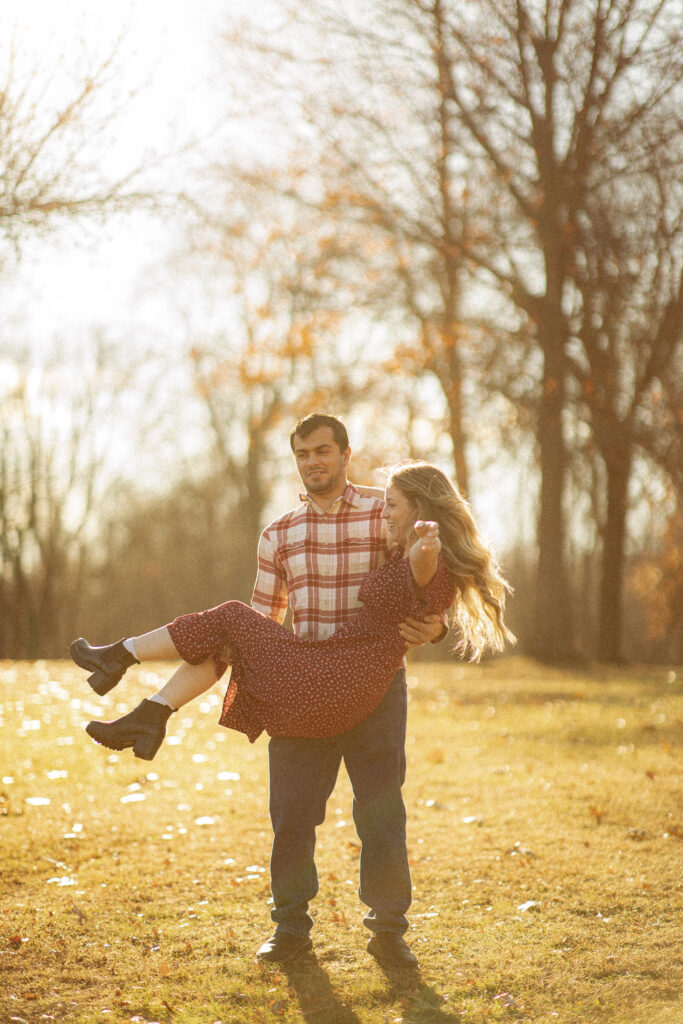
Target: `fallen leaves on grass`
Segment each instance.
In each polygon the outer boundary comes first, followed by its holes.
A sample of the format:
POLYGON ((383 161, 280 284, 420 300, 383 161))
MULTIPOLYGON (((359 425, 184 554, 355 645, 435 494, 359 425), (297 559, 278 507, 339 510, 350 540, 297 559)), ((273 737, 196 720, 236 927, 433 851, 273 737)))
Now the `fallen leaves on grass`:
POLYGON ((510 993, 504 992, 494 997, 494 1001, 498 1001, 507 1008, 513 1010, 518 1010, 523 1009, 521 1005, 510 993))
POLYGON ((628 838, 635 841, 644 841, 652 838, 652 835, 647 830, 638 828, 629 828, 626 833, 628 838))
POLYGON ((532 900, 528 900, 518 906, 517 909, 521 912, 525 912, 529 910, 540 911, 541 905, 539 901, 532 900))
POLYGON ((517 856, 524 862, 537 859, 537 855, 532 851, 521 846, 521 844, 518 840, 513 846, 506 851, 506 855, 511 856, 517 856))
POLYGON ((73 913, 78 917, 81 922, 85 922, 87 920, 87 916, 84 911, 80 908, 74 903, 73 903, 68 913, 73 913))

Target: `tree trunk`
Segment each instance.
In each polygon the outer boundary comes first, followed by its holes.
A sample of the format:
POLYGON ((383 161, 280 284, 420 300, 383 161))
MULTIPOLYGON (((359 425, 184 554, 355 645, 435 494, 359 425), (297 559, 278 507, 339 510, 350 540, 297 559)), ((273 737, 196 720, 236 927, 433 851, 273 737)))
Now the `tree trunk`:
POLYGON ((437 362, 436 374, 446 399, 448 411, 448 429, 452 444, 454 469, 458 488, 463 497, 469 498, 469 479, 462 391, 463 378, 460 357, 457 345, 456 329, 453 328, 447 332, 441 332, 441 352, 437 362))
POLYGON ((622 661, 623 595, 623 581, 625 562, 626 525, 628 506, 628 487, 632 461, 632 447, 628 444, 612 444, 603 456, 607 475, 607 511, 603 537, 601 573, 599 600, 599 623, 598 656, 601 661, 618 663, 622 661))
POLYGON ((573 656, 573 638, 565 550, 565 529, 563 503, 566 465, 566 454, 562 428, 562 415, 565 387, 563 350, 557 334, 549 331, 550 342, 546 345, 543 391, 540 406, 538 429, 541 481, 538 526, 538 555, 534 653, 540 660, 552 662, 565 660, 573 656))
POLYGON ((247 460, 245 468, 245 482, 246 492, 240 509, 244 532, 245 558, 251 571, 245 571, 240 599, 249 604, 257 571, 257 554, 261 531, 264 525, 263 516, 267 499, 264 489, 264 454, 265 436, 256 429, 250 433, 247 460))

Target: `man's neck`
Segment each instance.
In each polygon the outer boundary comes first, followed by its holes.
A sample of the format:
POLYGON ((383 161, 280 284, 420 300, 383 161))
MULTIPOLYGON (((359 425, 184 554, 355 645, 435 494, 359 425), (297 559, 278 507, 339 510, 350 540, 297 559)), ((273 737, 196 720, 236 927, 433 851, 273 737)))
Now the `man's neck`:
POLYGON ((321 494, 317 494, 306 491, 307 495, 316 505, 323 512, 327 512, 343 493, 349 483, 345 480, 343 486, 327 493, 321 494))

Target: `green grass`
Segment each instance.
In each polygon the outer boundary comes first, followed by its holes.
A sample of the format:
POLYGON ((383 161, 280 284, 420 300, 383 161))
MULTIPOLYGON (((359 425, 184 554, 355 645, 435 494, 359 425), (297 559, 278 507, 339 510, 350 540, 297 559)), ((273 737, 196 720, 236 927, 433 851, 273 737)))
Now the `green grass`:
POLYGON ((352 824, 349 780, 341 776, 318 839, 320 892, 315 904, 314 954, 287 971, 258 965, 253 952, 269 933, 267 754, 264 738, 255 745, 217 726, 219 692, 172 718, 167 742, 152 764, 96 746, 81 729, 91 717, 114 717, 156 686, 157 676, 137 669, 104 701, 92 695, 81 672, 68 662, 0 663, 0 1022, 231 1024, 278 1021, 317 1024, 430 1024, 465 1021, 596 1022, 667 1024, 683 1021, 679 922, 683 824, 680 802, 681 679, 669 668, 578 673, 546 670, 518 658, 479 667, 411 664, 407 798, 414 893, 409 940, 423 965, 418 980, 387 976, 367 954, 357 890, 358 841, 352 824))

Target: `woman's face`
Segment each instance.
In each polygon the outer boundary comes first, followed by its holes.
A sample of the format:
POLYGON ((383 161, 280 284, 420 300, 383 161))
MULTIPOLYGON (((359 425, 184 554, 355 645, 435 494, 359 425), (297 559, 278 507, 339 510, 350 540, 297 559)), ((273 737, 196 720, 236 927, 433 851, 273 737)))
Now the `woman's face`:
POLYGON ((388 540, 390 544, 395 543, 401 545, 405 544, 410 531, 418 517, 416 507, 410 500, 406 498, 396 485, 389 484, 385 493, 385 506, 382 516, 386 526, 388 540))

